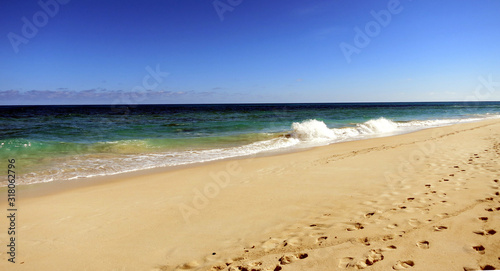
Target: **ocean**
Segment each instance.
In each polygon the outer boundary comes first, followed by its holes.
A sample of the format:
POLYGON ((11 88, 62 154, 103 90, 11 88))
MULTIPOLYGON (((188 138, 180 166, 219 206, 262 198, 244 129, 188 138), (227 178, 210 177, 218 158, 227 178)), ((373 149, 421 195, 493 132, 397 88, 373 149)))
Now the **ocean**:
MULTIPOLYGON (((57 180, 62 181, 77 181, 82 178, 115 174, 153 168, 190 164, 251 155, 261 155, 341 142, 406 133, 428 128, 500 117, 500 102, 444 102, 440 103, 329 103, 307 104, 229 104, 183 105, 71 105, 45 106, 0 106, 0 167, 7 170, 8 159, 16 159, 17 184, 26 185, 57 180)), ((7 175, 0 175, 0 186, 7 186, 7 175)))

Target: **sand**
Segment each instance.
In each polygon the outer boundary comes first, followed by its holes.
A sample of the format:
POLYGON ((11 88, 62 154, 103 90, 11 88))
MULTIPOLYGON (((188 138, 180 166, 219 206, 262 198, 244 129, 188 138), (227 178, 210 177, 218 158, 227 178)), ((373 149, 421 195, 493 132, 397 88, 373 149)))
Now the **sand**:
MULTIPOLYGON (((7 226, 6 214, 0 221, 0 270, 302 270, 477 270, 490 267, 500 268, 500 198, 499 194, 500 162, 500 119, 424 130, 403 135, 335 144, 294 153, 265 157, 223 161, 163 172, 122 175, 49 193, 46 184, 18 191, 18 230, 16 264, 10 263, 6 254, 7 226)), ((4 188, 1 192, 0 209, 6 210, 6 193, 4 188)))

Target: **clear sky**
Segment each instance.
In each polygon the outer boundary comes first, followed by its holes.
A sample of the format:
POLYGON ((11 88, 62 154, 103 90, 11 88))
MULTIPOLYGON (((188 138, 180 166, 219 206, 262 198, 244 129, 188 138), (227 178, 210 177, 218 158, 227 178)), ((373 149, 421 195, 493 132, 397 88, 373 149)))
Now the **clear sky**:
POLYGON ((500 0, 383 0, 379 1, 327 0, 123 0, 22 0, 5 0, 0 2, 0 104, 98 104, 121 103, 240 103, 273 102, 452 101, 500 99, 500 68, 500 0), (488 91, 480 78, 490 82, 488 91))

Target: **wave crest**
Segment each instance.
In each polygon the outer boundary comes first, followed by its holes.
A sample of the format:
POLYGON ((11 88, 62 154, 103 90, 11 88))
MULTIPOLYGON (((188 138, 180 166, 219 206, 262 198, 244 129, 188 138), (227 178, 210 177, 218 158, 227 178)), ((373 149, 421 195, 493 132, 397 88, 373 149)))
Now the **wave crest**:
POLYGON ((300 122, 294 122, 292 125, 292 131, 289 135, 290 137, 304 141, 340 141, 364 135, 372 135, 390 133, 394 132, 399 128, 399 124, 382 117, 381 118, 369 120, 363 123, 358 124, 354 127, 350 127, 333 129, 328 128, 324 122, 315 119, 311 119, 300 122))
POLYGON ((361 135, 362 134, 367 134, 388 133, 393 132, 398 129, 398 124, 385 118, 381 117, 377 119, 373 119, 361 124, 357 124, 357 128, 361 135))
POLYGON ((329 129, 323 121, 319 121, 314 119, 310 119, 302 122, 294 122, 292 125, 292 130, 291 137, 305 141, 308 141, 322 139, 335 139, 336 136, 333 130, 329 129))

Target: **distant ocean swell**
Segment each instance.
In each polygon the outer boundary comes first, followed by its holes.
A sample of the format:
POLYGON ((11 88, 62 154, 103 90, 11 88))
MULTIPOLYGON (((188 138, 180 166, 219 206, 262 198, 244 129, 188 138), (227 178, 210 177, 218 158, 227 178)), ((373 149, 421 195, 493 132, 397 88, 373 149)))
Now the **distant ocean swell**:
MULTIPOLYGON (((455 119, 418 120, 402 122, 396 122, 382 117, 359 123, 351 123, 347 127, 337 128, 329 128, 322 120, 310 119, 291 123, 291 130, 278 133, 256 133, 206 138, 168 139, 145 139, 108 141, 91 143, 57 142, 18 139, 10 140, 3 140, 0 144, 0 150, 9 151, 9 155, 26 160, 31 169, 18 177, 18 184, 29 184, 62 180, 68 180, 98 176, 110 175, 146 169, 192 164, 244 156, 282 151, 289 151, 300 148, 317 146, 340 142, 406 133, 428 128, 500 117, 498 114, 477 114, 465 118, 455 119)), ((0 179, 0 186, 6 186, 6 179, 0 179)))

